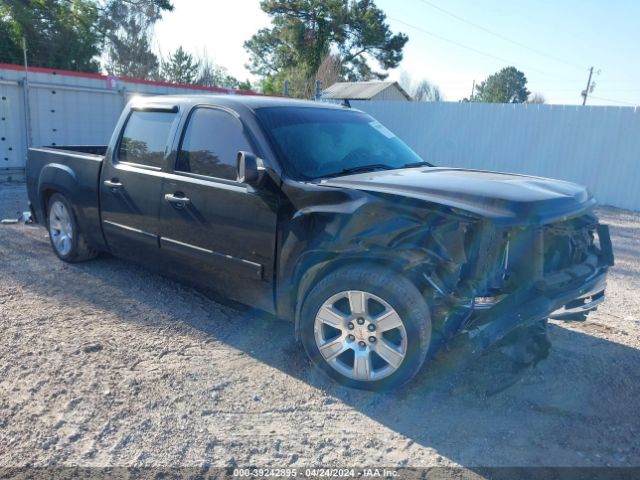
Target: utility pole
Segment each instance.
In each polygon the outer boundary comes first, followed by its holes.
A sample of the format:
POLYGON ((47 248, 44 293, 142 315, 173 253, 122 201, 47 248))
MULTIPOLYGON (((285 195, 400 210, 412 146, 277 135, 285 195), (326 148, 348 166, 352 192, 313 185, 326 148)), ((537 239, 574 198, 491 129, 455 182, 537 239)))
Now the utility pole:
MULTIPOLYGON (((24 93, 23 91, 24 111, 25 116, 26 136, 26 142, 27 150, 31 145, 31 139, 32 135, 31 128, 30 101, 29 103, 29 89, 28 70, 27 55, 26 38, 22 36, 23 58, 24 62, 25 76, 23 84, 24 93)), ((26 150, 25 155, 26 157, 26 150)))
POLYGON ((28 70, 27 56, 26 41, 26 37, 22 37, 22 38, 23 58, 25 70, 25 74, 28 70))
POLYGON ((587 84, 586 88, 581 94, 583 97, 583 107, 586 103, 587 97, 590 92, 591 82, 594 67, 592 66, 589 70, 589 75, 587 84))
POLYGON ((471 90, 470 100, 473 100, 475 89, 475 80, 474 78, 472 85, 472 92, 471 90))

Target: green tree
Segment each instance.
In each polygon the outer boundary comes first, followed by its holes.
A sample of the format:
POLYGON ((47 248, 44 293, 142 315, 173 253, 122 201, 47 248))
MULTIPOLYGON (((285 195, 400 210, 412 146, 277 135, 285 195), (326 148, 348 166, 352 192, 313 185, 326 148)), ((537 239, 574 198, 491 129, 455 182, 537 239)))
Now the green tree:
POLYGON ((267 75, 262 78, 260 84, 260 91, 265 94, 270 95, 282 95, 283 91, 282 86, 284 82, 284 78, 280 78, 275 75, 267 75))
POLYGON ((167 0, 106 0, 101 3, 101 14, 99 24, 99 28, 105 39, 106 57, 105 68, 111 75, 141 78, 159 78, 160 60, 151 50, 152 30, 155 23, 162 18, 163 12, 174 10, 172 4, 167 0))
POLYGON ((19 35, 14 31, 15 23, 9 21, 7 12, 8 10, 5 5, 0 4, 0 62, 15 64, 22 63, 22 50, 19 44, 19 35))
POLYGON ((336 55, 341 68, 340 76, 348 80, 365 80, 386 78, 385 70, 397 67, 402 59, 402 51, 409 37, 401 33, 393 34, 386 22, 386 15, 375 4, 373 0, 261 0, 261 8, 272 17, 272 27, 260 30, 244 44, 250 55, 250 62, 248 66, 252 73, 273 78, 263 83, 280 90, 284 78, 291 78, 293 83, 300 79, 308 85, 313 79, 325 58, 331 54, 336 55), (376 70, 374 64, 382 70, 376 70))
POLYGON ((245 90, 249 91, 253 90, 252 84, 251 83, 249 79, 244 80, 246 81, 239 81, 239 82, 236 88, 240 90, 245 90))
POLYGON ((467 101, 489 103, 522 103, 526 102, 530 93, 526 88, 527 80, 524 73, 511 66, 504 68, 495 74, 491 75, 484 81, 480 85, 476 85, 474 96, 470 99, 463 99, 467 101))
POLYGON ((164 81, 183 84, 191 84, 195 82, 198 77, 198 72, 200 68, 199 64, 192 55, 188 53, 180 46, 174 53, 169 55, 167 59, 161 62, 160 75, 164 81))
POLYGON ((33 66, 55 68, 98 73, 100 48, 102 38, 97 26, 100 12, 98 7, 94 2, 87 0, 1 0, 0 5, 0 57, 14 63, 22 63, 22 37, 26 39, 28 63, 33 66))

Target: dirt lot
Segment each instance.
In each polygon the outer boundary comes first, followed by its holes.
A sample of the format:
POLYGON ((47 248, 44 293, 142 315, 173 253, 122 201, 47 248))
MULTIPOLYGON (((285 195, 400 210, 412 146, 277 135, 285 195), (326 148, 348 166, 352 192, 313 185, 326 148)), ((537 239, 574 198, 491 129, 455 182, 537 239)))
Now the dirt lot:
MULTIPOLYGON (((518 375, 512 374, 500 353, 490 352, 458 376, 451 377, 437 365, 423 370, 410 386, 398 392, 382 394, 353 391, 335 385, 310 366, 301 348, 294 342, 292 325, 221 305, 188 288, 107 255, 85 264, 67 265, 55 259, 43 227, 0 224, 0 466, 44 465, 209 466, 305 466, 318 465, 447 466, 640 466, 640 214, 605 208, 598 213, 612 227, 617 263, 611 273, 606 303, 583 324, 551 324, 552 351, 548 359, 518 375)), ((6 218, 27 205, 23 185, 0 184, 0 218, 6 218)))

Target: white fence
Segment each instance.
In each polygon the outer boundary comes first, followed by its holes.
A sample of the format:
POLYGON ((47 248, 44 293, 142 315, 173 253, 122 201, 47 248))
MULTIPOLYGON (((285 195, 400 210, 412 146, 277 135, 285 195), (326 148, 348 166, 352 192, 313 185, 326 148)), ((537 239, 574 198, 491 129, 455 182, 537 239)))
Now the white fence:
MULTIPOLYGON (((580 107, 570 106, 395 102, 352 102, 353 106, 369 112, 404 140, 426 160, 438 165, 514 172, 565 179, 587 185, 601 203, 640 211, 640 110, 632 107, 580 107)), ((25 72, 19 67, 0 64, 0 177, 22 178, 27 145, 106 144, 123 107, 131 96, 140 94, 203 93, 202 88, 181 86, 136 80, 117 80, 98 75, 62 72, 45 69, 29 69, 29 90, 25 89, 25 72)), ((223 89, 203 89, 208 91, 235 93, 223 89)))
POLYGON ((636 210, 640 210, 640 109, 632 107, 593 107, 550 105, 473 104, 438 102, 423 103, 413 102, 351 102, 352 106, 363 110, 374 116, 408 144, 426 160, 437 165, 461 167, 522 173, 568 180, 588 186, 601 204, 636 210))

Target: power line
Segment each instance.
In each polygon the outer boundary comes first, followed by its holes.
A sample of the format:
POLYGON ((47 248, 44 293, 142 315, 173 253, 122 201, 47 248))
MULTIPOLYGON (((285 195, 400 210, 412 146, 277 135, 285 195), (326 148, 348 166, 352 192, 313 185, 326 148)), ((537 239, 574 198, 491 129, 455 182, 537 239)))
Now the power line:
POLYGON ((462 22, 467 24, 505 41, 545 57, 572 67, 580 70, 584 70, 584 67, 580 67, 576 65, 554 56, 528 46, 482 26, 474 22, 468 20, 456 14, 442 8, 426 0, 419 0, 423 3, 433 8, 462 22))
MULTIPOLYGON (((445 42, 450 43, 457 46, 471 51, 478 54, 504 62, 511 65, 515 65, 519 63, 480 50, 475 48, 439 35, 412 24, 403 21, 397 18, 389 16, 389 18, 399 23, 445 42)), ((557 78, 556 75, 545 72, 532 68, 528 68, 527 70, 536 72, 549 77, 557 78)))
POLYGON ((415 25, 410 24, 399 19, 392 17, 387 17, 408 27, 413 28, 433 37, 460 47, 474 52, 500 61, 508 63, 512 63, 511 61, 479 50, 473 47, 468 46, 458 42, 441 36, 437 34, 433 33, 415 25))
POLYGON ((589 98, 615 103, 632 106, 640 106, 640 101, 639 103, 635 103, 618 100, 611 99, 597 96, 590 95, 590 97, 589 98))
MULTIPOLYGON (((636 92, 640 92, 640 88, 623 88, 611 87, 608 82, 600 81, 599 86, 604 88, 603 85, 606 85, 607 91, 619 93, 636 92)), ((564 92, 569 91, 575 91, 577 87, 562 87, 550 86, 544 90, 551 91, 560 91, 564 92)), ((463 81, 459 83, 464 83, 463 81)))

